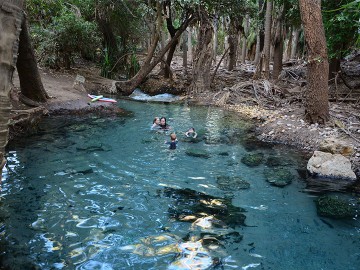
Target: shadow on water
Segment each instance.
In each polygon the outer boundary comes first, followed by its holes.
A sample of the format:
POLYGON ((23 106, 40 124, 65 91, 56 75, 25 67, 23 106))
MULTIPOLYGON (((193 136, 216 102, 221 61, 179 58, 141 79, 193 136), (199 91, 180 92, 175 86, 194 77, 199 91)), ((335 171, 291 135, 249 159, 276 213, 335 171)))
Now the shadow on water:
POLYGON ((0 214, 0 236, 5 234, 6 230, 10 230, 14 232, 13 236, 8 234, 6 238, 0 237, 0 269, 40 269, 33 261, 31 257, 31 251, 29 247, 18 241, 19 238, 26 239, 31 239, 37 226, 39 230, 46 229, 41 227, 41 221, 39 221, 39 225, 32 221, 37 220, 36 211, 40 210, 42 206, 40 201, 44 193, 42 190, 31 184, 31 179, 25 178, 20 179, 17 187, 18 191, 14 191, 12 196, 7 199, 6 207, 2 204, 1 197, 0 200, 1 209, 0 214), (19 223, 24 221, 31 225, 24 230, 19 223))

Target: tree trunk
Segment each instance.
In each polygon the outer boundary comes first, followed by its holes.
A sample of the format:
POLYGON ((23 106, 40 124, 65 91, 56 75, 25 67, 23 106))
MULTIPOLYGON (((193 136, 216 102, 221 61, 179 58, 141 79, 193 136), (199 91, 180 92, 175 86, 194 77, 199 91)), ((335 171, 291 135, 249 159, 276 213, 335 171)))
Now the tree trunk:
POLYGON ((320 123, 324 124, 329 118, 328 89, 328 75, 329 69, 325 33, 323 25, 321 10, 321 0, 300 0, 299 2, 302 22, 304 29, 306 47, 308 53, 307 76, 308 83, 305 98, 305 108, 306 118, 312 123, 320 123))
MULTIPOLYGON (((173 38, 178 30, 178 29, 174 27, 172 19, 171 4, 171 2, 172 1, 168 0, 163 2, 164 6, 164 12, 166 15, 166 22, 167 28, 171 38, 173 38)), ((166 78, 170 78, 171 74, 171 64, 176 48, 178 44, 178 38, 171 46, 167 54, 165 67, 164 68, 164 77, 166 78)))
POLYGON ((254 64, 257 65, 258 65, 260 58, 261 51, 260 48, 260 33, 257 34, 256 46, 255 53, 254 64))
POLYGON ((186 75, 187 73, 187 57, 188 49, 187 45, 188 39, 188 33, 186 29, 183 33, 182 45, 183 53, 183 65, 185 73, 186 75))
POLYGON ((18 59, 16 64, 19 76, 21 90, 21 94, 30 99, 36 102, 45 102, 49 97, 46 92, 42 83, 37 64, 33 48, 28 30, 27 20, 25 16, 24 16, 21 27, 20 39, 19 44, 19 52, 18 59))
POLYGON ((213 47, 212 36, 213 38, 213 29, 212 24, 208 15, 205 10, 201 9, 199 14, 200 20, 200 27, 197 46, 193 63, 193 73, 192 80, 191 84, 189 88, 189 93, 196 93, 201 92, 210 88, 210 70, 212 61, 213 47))
POLYGON ((273 80, 277 80, 282 70, 283 50, 284 35, 283 16, 283 7, 281 7, 279 11, 278 16, 276 22, 276 29, 274 41, 274 52, 273 57, 274 61, 273 68, 273 80))
POLYGON ((228 70, 230 71, 234 69, 235 66, 236 68, 237 55, 238 43, 239 37, 239 33, 241 22, 240 24, 237 20, 231 19, 229 29, 229 35, 228 39, 229 47, 229 57, 228 70))
POLYGON ((257 67, 254 75, 254 79, 256 79, 260 77, 262 69, 263 61, 261 54, 263 50, 264 46, 264 24, 261 22, 263 21, 265 12, 264 11, 264 0, 258 0, 258 4, 259 12, 260 23, 258 31, 257 42, 256 53, 254 63, 257 67))
POLYGON ((217 51, 218 47, 218 17, 216 14, 214 20, 213 26, 214 25, 214 53, 213 52, 214 58, 213 58, 214 60, 214 64, 216 64, 217 51))
POLYGON ((297 54, 298 42, 299 41, 300 29, 298 28, 294 28, 292 34, 292 43, 291 50, 290 59, 295 59, 297 54))
POLYGON ((292 47, 292 27, 291 27, 288 34, 289 38, 288 38, 286 43, 287 45, 286 44, 286 49, 284 55, 284 60, 285 62, 289 60, 290 58, 292 47))
POLYGON ((270 49, 271 43, 270 45, 271 35, 272 16, 273 0, 268 0, 266 5, 265 26, 265 33, 264 46, 263 55, 264 61, 263 59, 264 69, 264 75, 265 79, 269 79, 270 75, 270 49))
POLYGON ((179 28, 175 35, 161 51, 158 54, 154 59, 152 59, 159 39, 158 35, 152 46, 151 54, 148 55, 147 58, 141 68, 135 76, 129 80, 116 82, 117 91, 123 95, 130 95, 135 88, 139 85, 158 63, 162 61, 163 57, 170 48, 178 39, 183 32, 192 21, 196 19, 195 15, 188 17, 179 28))
POLYGON ((189 27, 188 38, 188 57, 187 55, 188 59, 188 61, 191 65, 192 64, 193 58, 193 53, 192 36, 192 27, 189 27))
POLYGON ((8 141, 8 127, 11 108, 11 104, 9 94, 11 86, 11 81, 17 58, 20 30, 21 32, 21 23, 23 16, 23 0, 16 0, 10 1, 0 0, 0 53, 0 127, 0 182, 2 175, 2 170, 6 162, 5 157, 5 148, 8 141))
POLYGON ((242 40, 242 48, 241 59, 241 63, 245 63, 247 50, 247 40, 249 29, 249 15, 247 14, 245 18, 244 34, 242 40))

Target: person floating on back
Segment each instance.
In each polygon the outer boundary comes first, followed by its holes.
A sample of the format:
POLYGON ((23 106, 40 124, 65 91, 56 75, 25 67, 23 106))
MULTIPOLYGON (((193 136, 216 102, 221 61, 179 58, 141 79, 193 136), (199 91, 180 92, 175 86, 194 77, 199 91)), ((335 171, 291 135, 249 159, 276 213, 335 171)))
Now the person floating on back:
POLYGON ((169 144, 169 149, 176 149, 178 141, 175 133, 171 133, 170 136, 170 141, 165 141, 166 144, 169 144))
POLYGON ((194 128, 192 127, 187 131, 185 133, 186 137, 190 137, 195 138, 197 137, 197 134, 194 128))

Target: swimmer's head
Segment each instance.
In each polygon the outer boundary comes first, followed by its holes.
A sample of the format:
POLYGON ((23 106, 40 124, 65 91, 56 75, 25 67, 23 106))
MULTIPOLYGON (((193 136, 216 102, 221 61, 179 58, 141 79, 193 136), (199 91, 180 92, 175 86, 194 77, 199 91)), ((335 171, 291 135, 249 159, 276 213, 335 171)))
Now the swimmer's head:
POLYGON ((175 133, 171 133, 170 136, 171 140, 174 140, 172 141, 176 140, 176 134, 175 133))
POLYGON ((165 117, 161 117, 160 120, 160 125, 164 126, 165 124, 166 126, 166 118, 165 117))
POLYGON ((159 117, 155 117, 153 121, 153 124, 160 124, 160 118, 159 117))

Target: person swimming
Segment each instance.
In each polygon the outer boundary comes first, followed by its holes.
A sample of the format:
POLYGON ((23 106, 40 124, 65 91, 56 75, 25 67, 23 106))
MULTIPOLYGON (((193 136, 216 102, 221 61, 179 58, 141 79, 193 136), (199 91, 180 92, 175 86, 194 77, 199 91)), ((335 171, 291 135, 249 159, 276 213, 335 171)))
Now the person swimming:
POLYGON ((190 137, 195 138, 197 137, 197 134, 194 128, 192 126, 189 130, 188 128, 188 131, 185 132, 186 137, 190 137))
POLYGON ((171 133, 170 136, 170 141, 165 141, 166 144, 169 144, 169 149, 173 150, 176 149, 178 141, 175 133, 171 133))
POLYGON ((166 118, 165 117, 161 117, 160 120, 160 125, 159 123, 160 129, 165 130, 169 130, 171 129, 171 125, 170 127, 166 122, 166 118))
POLYGON ((153 121, 153 123, 151 127, 152 130, 156 130, 161 128, 160 125, 160 119, 159 117, 155 117, 153 121))

